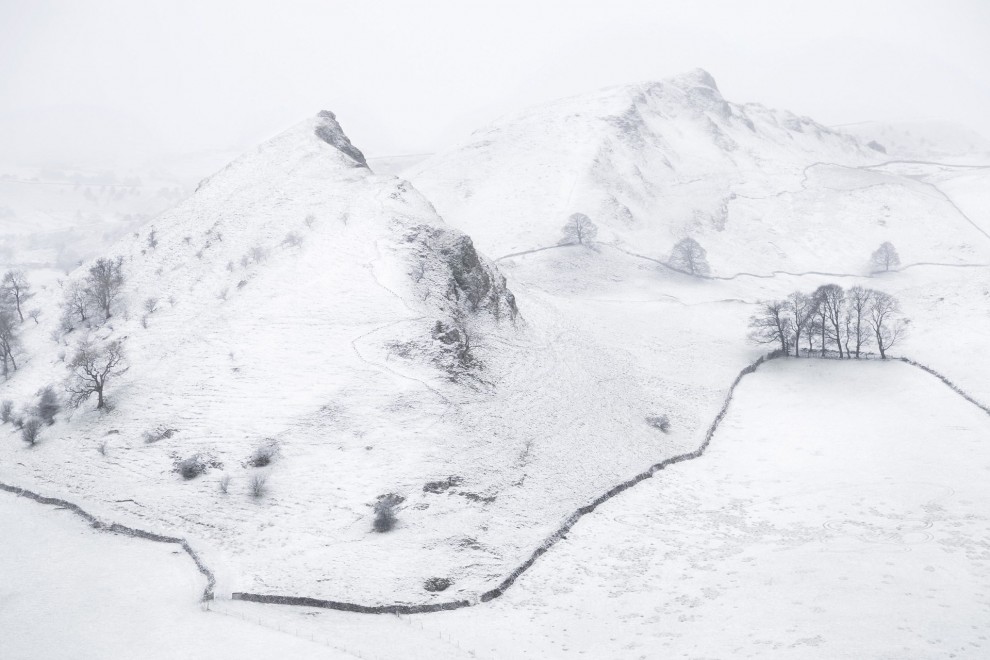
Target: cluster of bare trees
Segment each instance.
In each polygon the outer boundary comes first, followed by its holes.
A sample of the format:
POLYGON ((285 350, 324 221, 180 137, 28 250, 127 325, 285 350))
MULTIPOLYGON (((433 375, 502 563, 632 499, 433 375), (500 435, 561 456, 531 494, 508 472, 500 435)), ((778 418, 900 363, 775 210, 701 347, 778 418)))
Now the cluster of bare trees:
POLYGON ((796 291, 785 299, 760 302, 759 311, 750 318, 750 338, 757 343, 778 345, 786 355, 793 346, 794 357, 799 356, 801 340, 805 339, 808 356, 812 355, 817 349, 823 358, 827 351, 834 349, 840 358, 858 358, 872 346, 876 347, 882 359, 886 359, 886 353, 904 334, 909 321, 901 316, 897 299, 886 292, 855 286, 845 290, 837 284, 826 284, 809 294, 796 291))
POLYGON ((93 315, 102 316, 103 320, 108 320, 119 303, 125 279, 123 268, 123 257, 117 257, 116 259, 100 258, 90 268, 88 274, 84 279, 73 281, 66 290, 63 305, 63 328, 71 329, 77 324, 86 324, 93 315))

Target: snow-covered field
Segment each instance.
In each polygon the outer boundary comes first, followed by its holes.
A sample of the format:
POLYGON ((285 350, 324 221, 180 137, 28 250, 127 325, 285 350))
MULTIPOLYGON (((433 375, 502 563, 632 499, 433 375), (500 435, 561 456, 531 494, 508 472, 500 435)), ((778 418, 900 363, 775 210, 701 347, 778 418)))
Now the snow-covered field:
POLYGON ((990 417, 929 375, 900 362, 848 362, 791 359, 768 362, 739 386, 730 411, 703 457, 671 467, 585 518, 502 598, 466 610, 400 618, 218 601, 207 614, 194 602, 203 581, 186 557, 164 546, 92 532, 75 519, 5 495, 0 504, 4 523, 24 530, 3 547, 3 564, 25 566, 4 582, 0 625, 16 633, 6 638, 8 657, 107 657, 161 635, 141 657, 234 657, 248 648, 307 657, 350 657, 327 654, 326 641, 365 658, 549 658, 758 657, 981 658, 990 644, 985 622, 990 613, 990 518, 984 505, 990 495, 990 417), (44 615, 59 608, 77 613, 65 620, 44 615), (166 638, 164 619, 185 632, 166 638), (83 652, 59 655, 67 640, 83 652))

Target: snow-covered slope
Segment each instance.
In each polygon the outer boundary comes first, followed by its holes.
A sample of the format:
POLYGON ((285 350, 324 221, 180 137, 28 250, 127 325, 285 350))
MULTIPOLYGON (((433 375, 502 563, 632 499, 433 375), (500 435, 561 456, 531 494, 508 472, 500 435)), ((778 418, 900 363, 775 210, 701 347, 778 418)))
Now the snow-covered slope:
POLYGON ((599 228, 598 241, 665 261, 676 241, 689 235, 703 244, 715 275, 782 270, 869 271, 868 254, 884 240, 896 243, 906 261, 941 261, 990 260, 990 256, 959 212, 924 185, 906 176, 866 168, 889 158, 852 137, 785 111, 725 101, 709 73, 697 70, 669 80, 612 88, 542 106, 504 119, 473 134, 466 142, 410 168, 405 174, 434 202, 445 219, 472 235, 481 249, 497 257, 558 244, 565 219, 577 211, 588 215, 599 228))
POLYGON ((28 414, 38 388, 50 383, 59 389, 77 342, 122 339, 130 370, 107 387, 115 408, 107 417, 91 410, 95 400, 43 431, 41 444, 29 450, 11 429, 3 441, 0 478, 76 495, 110 518, 123 517, 145 527, 177 530, 202 544, 205 553, 241 588, 307 589, 328 573, 345 575, 334 594, 359 598, 372 592, 390 599, 390 587, 346 585, 362 581, 361 561, 393 566, 375 575, 386 582, 407 575, 421 594, 424 576, 407 565, 424 557, 399 550, 387 535, 371 535, 371 507, 377 496, 436 478, 435 456, 450 457, 468 475, 477 452, 489 449, 463 440, 469 431, 449 412, 451 396, 475 392, 489 377, 485 345, 515 336, 516 305, 499 271, 475 251, 468 237, 445 226, 428 202, 401 179, 373 175, 330 114, 324 112, 249 152, 204 182, 193 196, 114 246, 109 256, 122 256, 126 282, 121 303, 107 323, 79 322, 69 333, 58 333, 60 291, 50 286, 33 301, 43 309, 40 325, 22 324, 21 370, 0 387, 0 398, 14 400, 17 414, 28 414), (204 475, 185 483, 173 470, 173 462, 196 454, 211 467, 204 475), (261 470, 248 464, 253 452, 263 444, 280 447, 272 465, 261 470), (252 500, 247 488, 254 474, 269 475, 267 497, 252 500), (167 429, 175 432, 149 444, 143 434, 167 429), (233 478, 227 496, 217 486, 223 472, 233 478), (337 558, 341 546, 350 543, 356 552, 337 558), (106 458, 96 449, 106 439, 106 458))

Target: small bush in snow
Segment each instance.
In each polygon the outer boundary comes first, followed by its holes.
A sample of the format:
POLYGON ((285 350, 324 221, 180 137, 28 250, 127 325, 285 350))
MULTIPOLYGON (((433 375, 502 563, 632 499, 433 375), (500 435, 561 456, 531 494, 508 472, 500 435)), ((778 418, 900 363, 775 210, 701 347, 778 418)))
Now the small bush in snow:
POLYGON ((206 462, 197 454, 177 461, 175 468, 178 473, 186 480, 191 480, 205 472, 207 468, 206 462))
POLYGON ((55 416, 61 409, 61 404, 53 387, 50 385, 41 390, 38 404, 36 405, 35 412, 40 420, 49 425, 54 424, 55 416))
POLYGON ((304 222, 307 228, 312 228, 313 224, 315 223, 316 219, 315 215, 310 214, 305 218, 304 222))
POLYGON ((278 452, 279 446, 277 441, 273 439, 268 439, 256 449, 248 461, 249 465, 256 467, 264 467, 270 464, 278 452))
POLYGON ((451 586, 452 582, 449 578, 440 578, 435 577, 427 579, 424 583, 425 590, 432 592, 440 592, 445 590, 451 586))
POLYGON ((19 416, 14 418, 13 419, 13 424, 15 428, 19 429, 23 429, 25 424, 25 419, 19 416))
POLYGON ((106 456, 108 448, 109 442, 107 439, 102 439, 97 445, 97 450, 102 456, 106 456))
POLYGON ((301 235, 294 231, 290 231, 292 232, 287 233, 285 237, 282 242, 282 245, 289 247, 298 247, 302 245, 303 239, 301 235))
POLYGON ((647 417, 646 421, 650 426, 659 430, 665 433, 669 433, 670 429, 670 421, 667 415, 653 415, 647 417))
POLYGON ((30 446, 34 446, 37 442, 39 438, 41 426, 41 421, 32 417, 23 423, 22 434, 22 439, 30 446))
POLYGON ((268 251, 264 248, 259 246, 255 246, 250 249, 248 253, 250 260, 257 264, 261 263, 267 259, 268 255, 268 251))
POLYGON ((219 488, 222 494, 227 494, 229 486, 231 479, 230 475, 225 473, 225 474, 221 476, 219 483, 219 488))
POLYGON ((148 297, 144 302, 144 307, 145 311, 149 314, 154 313, 157 309, 158 303, 158 299, 153 297, 148 297))
POLYGON ((249 484, 250 490, 252 497, 259 498, 263 496, 266 492, 267 476, 260 474, 256 474, 251 477, 249 484))
POLYGON ((393 493, 383 495, 379 496, 374 506, 375 517, 373 524, 374 532, 383 533, 391 531, 394 527, 397 521, 395 509, 405 498, 393 493))
POLYGON ((142 434, 144 441, 149 444, 172 437, 179 430, 171 428, 159 427, 151 431, 147 431, 142 434))
POLYGON ((38 319, 41 314, 41 310, 37 308, 34 308, 28 311, 28 316, 37 324, 39 323, 38 319))
POLYGON ((0 404, 0 423, 7 423, 12 419, 13 403, 11 400, 3 400, 0 404))

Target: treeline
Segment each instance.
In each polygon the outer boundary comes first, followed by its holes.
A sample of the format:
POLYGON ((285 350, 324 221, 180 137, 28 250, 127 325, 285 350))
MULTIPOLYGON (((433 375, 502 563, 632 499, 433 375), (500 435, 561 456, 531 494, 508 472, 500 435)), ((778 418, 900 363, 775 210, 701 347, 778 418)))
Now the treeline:
POLYGON ((856 286, 846 290, 836 284, 826 284, 809 293, 796 291, 784 299, 759 302, 759 311, 750 318, 750 338, 757 343, 778 345, 783 352, 798 357, 803 339, 809 356, 818 351, 823 358, 829 350, 834 350, 840 358, 859 358, 875 345, 882 359, 886 359, 888 350, 904 335, 909 321, 901 316, 898 300, 887 292, 856 286))

